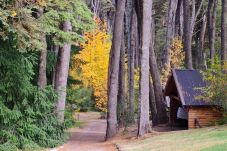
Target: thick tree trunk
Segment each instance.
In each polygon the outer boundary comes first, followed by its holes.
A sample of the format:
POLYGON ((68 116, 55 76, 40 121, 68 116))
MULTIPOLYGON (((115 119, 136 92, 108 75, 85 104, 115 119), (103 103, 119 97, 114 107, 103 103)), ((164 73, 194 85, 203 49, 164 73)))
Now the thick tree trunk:
POLYGON ((179 37, 181 40, 183 36, 183 2, 182 0, 178 0, 177 8, 176 12, 175 25, 175 36, 179 37))
POLYGON ((140 62, 141 58, 141 53, 142 37, 142 28, 143 12, 143 2, 140 0, 135 0, 135 9, 137 16, 137 31, 138 29, 137 38, 137 48, 135 54, 135 68, 139 68, 141 65, 140 66, 141 60, 140 62))
POLYGON ((128 51, 128 86, 129 104, 129 114, 130 122, 133 122, 134 120, 134 76, 135 58, 135 54, 137 47, 137 18, 136 13, 137 12, 133 11, 132 21, 131 28, 132 28, 131 32, 130 49, 128 51))
POLYGON ((123 24, 125 8, 125 0, 122 0, 117 2, 117 7, 115 15, 115 21, 113 35, 112 46, 110 55, 109 74, 108 79, 109 77, 108 86, 108 104, 107 109, 108 107, 107 118, 107 126, 106 139, 113 137, 117 132, 117 106, 118 86, 118 79, 120 55, 121 41, 121 39, 123 31, 123 24))
MULTIPOLYGON (((64 122, 64 115, 66 96, 66 90, 67 82, 69 67, 70 58, 71 46, 70 44, 64 44, 64 46, 59 49, 58 59, 57 64, 56 72, 55 87, 58 93, 58 98, 56 106, 56 112, 60 122, 64 122)), ((72 27, 70 22, 69 21, 65 21, 63 24, 63 31, 67 32, 71 32, 72 31, 72 27)))
POLYGON ((215 32, 216 28, 215 30, 216 18, 216 14, 217 0, 209 0, 208 5, 208 15, 207 13, 208 19, 208 36, 209 42, 210 56, 211 62, 214 58, 215 54, 215 32))
MULTIPOLYGON (((47 84, 46 70, 47 56, 47 51, 46 36, 43 32, 41 35, 42 37, 43 47, 40 51, 39 62, 39 67, 38 82, 38 87, 40 88, 44 88, 47 84)), ((37 13, 37 18, 40 18, 43 14, 43 10, 41 9, 39 9, 37 13)))
POLYGON ((118 109, 117 107, 118 111, 118 124, 120 127, 124 126, 126 117, 126 109, 125 92, 125 49, 124 36, 122 36, 121 47, 120 57, 119 74, 119 81, 118 98, 118 104, 117 102, 118 109))
POLYGON ((150 43, 150 52, 149 57, 150 71, 153 83, 153 84, 155 99, 156 106, 157 112, 158 113, 154 115, 154 119, 156 119, 153 123, 153 125, 162 124, 167 122, 167 117, 164 100, 164 96, 162 90, 161 82, 160 79, 160 75, 157 63, 157 60, 154 49, 154 34, 155 36, 154 29, 154 24, 152 21, 152 29, 151 34, 152 32, 153 37, 150 43))
POLYGON ((207 21, 206 15, 204 15, 203 18, 201 25, 199 36, 197 48, 195 60, 196 69, 202 69, 204 68, 203 64, 203 60, 204 46, 204 40, 206 31, 206 27, 207 21))
POLYGON ((139 119, 138 136, 141 136, 150 131, 149 112, 149 50, 151 38, 151 32, 152 12, 152 5, 153 1, 151 0, 144 0, 143 3, 143 17, 142 36, 142 48, 141 61, 140 80, 140 84, 139 99, 140 103, 139 110, 139 119))
POLYGON ((175 24, 176 14, 177 4, 178 0, 169 0, 168 13, 168 17, 166 37, 166 40, 163 51, 163 59, 162 63, 163 63, 162 67, 165 68, 170 66, 170 54, 169 49, 170 51, 171 44, 174 38, 175 30, 175 24))
POLYGON ((227 0, 222 0, 222 10, 221 25, 221 60, 223 61, 227 61, 227 0))
MULTIPOLYGON (((38 80, 38 84, 39 88, 44 88, 47 84, 46 70, 47 56, 47 49, 46 44, 44 44, 45 46, 44 45, 41 51, 40 50, 39 63, 39 69, 38 80)), ((46 43, 46 39, 44 34, 42 37, 44 43, 46 43)))
POLYGON ((184 26, 183 28, 184 34, 183 38, 184 36, 183 45, 184 45, 185 57, 186 68, 191 69, 193 69, 192 59, 191 44, 192 40, 191 33, 191 22, 190 11, 191 13, 190 8, 190 0, 183 0, 184 20, 184 26))

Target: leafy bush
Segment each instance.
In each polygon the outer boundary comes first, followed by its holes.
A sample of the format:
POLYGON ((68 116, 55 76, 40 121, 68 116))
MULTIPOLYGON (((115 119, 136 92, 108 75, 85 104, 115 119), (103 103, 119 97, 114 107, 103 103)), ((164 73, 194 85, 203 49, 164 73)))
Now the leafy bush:
POLYGON ((227 111, 227 73, 226 75, 227 67, 227 62, 222 62, 217 58, 219 57, 215 57, 215 58, 209 69, 202 71, 203 79, 209 84, 205 87, 200 88, 198 89, 202 90, 203 94, 202 96, 198 96, 198 98, 201 98, 207 101, 213 102, 221 106, 227 111))
POLYGON ((211 64, 210 68, 204 71, 202 71, 203 78, 207 83, 209 85, 205 86, 207 87, 197 88, 201 90, 203 95, 196 98, 201 99, 203 99, 207 101, 212 102, 222 107, 224 112, 223 117, 224 118, 219 121, 218 120, 218 124, 226 124, 227 122, 227 113, 226 115, 227 109, 227 73, 226 75, 227 67, 227 62, 222 62, 218 59, 217 55, 214 60, 211 64))

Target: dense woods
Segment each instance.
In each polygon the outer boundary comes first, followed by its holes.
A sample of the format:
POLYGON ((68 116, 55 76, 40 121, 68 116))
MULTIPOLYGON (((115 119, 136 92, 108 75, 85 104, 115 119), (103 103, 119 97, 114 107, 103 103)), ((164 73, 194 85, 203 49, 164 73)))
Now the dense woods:
MULTIPOLYGON (((126 2, 115 2, 116 9, 115 14, 115 23, 113 26, 113 37, 119 36, 120 32, 114 33, 121 28, 119 23, 115 24, 121 19, 118 19, 118 13, 124 11, 123 6, 125 3, 124 28, 124 42, 122 42, 126 51, 124 56, 129 59, 124 62, 127 64, 125 74, 129 74, 126 88, 129 91, 124 91, 126 98, 126 118, 133 119, 126 122, 133 122, 138 121, 138 137, 150 131, 152 126, 160 124, 167 123, 167 104, 163 93, 168 77, 171 73, 171 69, 177 68, 190 69, 199 69, 203 70, 204 80, 211 82, 210 88, 200 88, 204 90, 204 99, 211 101, 218 100, 224 103, 222 106, 226 103, 225 99, 218 98, 225 93, 219 91, 217 87, 222 87, 218 84, 214 84, 214 76, 216 80, 227 76, 221 73, 225 71, 225 64, 226 60, 224 56, 225 49, 224 45, 227 40, 224 37, 224 23, 225 7, 224 2, 214 0, 206 2, 202 0, 198 1, 190 0, 148 1, 144 0, 143 2, 139 1, 127 0, 126 2), (139 81, 135 81, 134 77, 137 70, 139 71, 139 81), (135 87, 132 86, 134 82, 139 82, 139 89, 135 90, 135 87), (132 114, 132 111, 137 108, 136 114, 132 114), (121 3, 121 10, 117 5, 121 3), (132 104, 137 105, 132 108, 132 104)), ((119 75, 119 78, 115 77, 118 81, 119 91, 115 91, 115 95, 121 95, 122 89, 121 85, 122 81, 122 68, 122 63, 119 59, 120 47, 120 38, 117 40, 112 38, 113 46, 118 42, 118 49, 113 48, 110 50, 118 52, 110 54, 110 58, 118 60, 118 65, 111 62, 109 68, 115 68, 116 72, 109 71, 109 74, 119 75)), ((121 108, 117 108, 115 104, 120 101, 113 100, 112 92, 108 94, 108 103, 112 105, 107 108, 107 112, 113 116, 108 116, 108 121, 115 121, 121 115, 117 114, 121 108), (113 103, 115 107, 113 111, 113 103)), ((108 138, 117 131, 117 126, 114 131, 113 123, 108 122, 108 126, 107 132, 114 132, 106 137, 108 138)), ((116 83, 111 83, 112 77, 109 77, 109 87, 116 87, 116 83)), ((224 79, 222 84, 226 83, 224 79)), ((122 124, 118 123, 120 127, 122 124)), ((123 109, 125 110, 125 105, 123 109)))
POLYGON ((172 69, 200 69, 205 81, 210 85, 201 89, 205 95, 199 97, 211 102, 217 102, 222 108, 225 116, 227 105, 227 8, 227 0, 221 0, 135 0, 70 0, 66 1, 60 0, 0 0, 0 150, 33 150, 39 148, 54 147, 63 143, 67 137, 64 130, 75 125, 74 111, 86 111, 90 110, 102 112, 107 121, 106 139, 113 138, 118 132, 118 128, 126 128, 135 123, 138 127, 137 135, 141 136, 152 131, 153 126, 168 123, 168 108, 164 92, 165 86, 172 69))

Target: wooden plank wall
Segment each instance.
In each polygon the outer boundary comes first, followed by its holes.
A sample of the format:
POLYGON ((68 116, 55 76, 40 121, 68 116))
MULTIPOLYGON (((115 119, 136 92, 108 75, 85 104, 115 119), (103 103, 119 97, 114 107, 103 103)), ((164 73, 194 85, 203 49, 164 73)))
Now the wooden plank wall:
POLYGON ((211 125, 212 123, 218 120, 222 117, 222 115, 221 111, 216 108, 212 107, 190 107, 189 109, 188 107, 189 115, 188 113, 189 118, 188 123, 188 128, 191 129, 196 128, 199 126, 195 124, 195 119, 198 119, 199 124, 203 127, 211 125))

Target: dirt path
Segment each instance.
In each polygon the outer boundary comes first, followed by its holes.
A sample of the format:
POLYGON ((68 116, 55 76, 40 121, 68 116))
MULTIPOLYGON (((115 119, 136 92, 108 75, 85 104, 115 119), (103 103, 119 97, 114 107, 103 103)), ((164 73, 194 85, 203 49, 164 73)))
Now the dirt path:
POLYGON ((80 113, 79 117, 81 121, 87 122, 83 128, 74 128, 70 130, 70 132, 71 136, 69 140, 66 144, 56 149, 52 151, 116 151, 115 146, 112 144, 108 142, 104 142, 105 138, 106 126, 106 120, 97 119, 99 118, 99 114, 97 113, 92 112, 88 113, 80 113))

